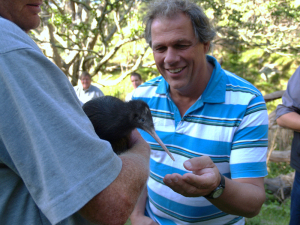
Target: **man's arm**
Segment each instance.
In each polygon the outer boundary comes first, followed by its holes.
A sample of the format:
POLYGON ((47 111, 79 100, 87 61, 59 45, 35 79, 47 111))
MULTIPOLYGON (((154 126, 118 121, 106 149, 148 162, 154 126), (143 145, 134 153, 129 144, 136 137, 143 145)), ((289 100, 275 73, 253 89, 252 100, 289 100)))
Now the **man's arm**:
POLYGON ((147 187, 146 185, 142 193, 139 198, 137 203, 132 214, 131 214, 130 218, 132 225, 159 225, 151 219, 151 218, 144 215, 146 205, 147 197, 147 187))
POLYGON ((276 120, 278 125, 282 126, 283 127, 291 129, 297 132, 300 132, 300 115, 298 113, 294 112, 290 112, 281 116, 276 120))
POLYGON ((297 132, 300 132, 300 114, 299 116, 300 110, 300 90, 299 86, 300 82, 300 66, 291 77, 288 82, 287 89, 283 95, 282 98, 282 104, 279 104, 276 109, 276 120, 278 124, 279 125, 283 127, 291 129, 297 132))
POLYGON ((116 179, 105 189, 97 195, 82 208, 79 213, 88 220, 97 224, 125 224, 130 215, 133 210, 138 198, 143 190, 149 174, 149 165, 150 147, 144 140, 136 130, 134 130, 131 135, 131 149, 119 156, 122 160, 122 170, 116 179))
MULTIPOLYGON (((223 193, 218 199, 208 199, 213 204, 221 210, 226 213, 248 217, 256 216, 259 212, 262 205, 265 200, 264 178, 248 178, 231 180, 225 177, 225 188, 223 193)), ((178 174, 169 174, 165 176, 164 183, 175 191, 187 197, 195 197, 208 195, 210 193, 220 184, 220 177, 218 168, 216 166, 208 156, 203 156, 190 159, 185 162, 184 165, 187 170, 193 171, 193 173, 187 173, 182 176, 178 174)))

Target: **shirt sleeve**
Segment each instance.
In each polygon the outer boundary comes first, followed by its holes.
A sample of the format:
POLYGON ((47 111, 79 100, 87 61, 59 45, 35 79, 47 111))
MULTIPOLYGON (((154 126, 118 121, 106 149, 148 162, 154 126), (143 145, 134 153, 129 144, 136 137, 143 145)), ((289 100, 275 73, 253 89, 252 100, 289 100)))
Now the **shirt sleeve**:
POLYGON ((253 98, 249 103, 243 119, 236 132, 232 143, 232 148, 230 160, 230 164, 231 178, 235 179, 240 178, 250 178, 265 177, 268 173, 267 171, 266 160, 268 144, 268 117, 266 105, 262 95, 253 98))
POLYGON ((1 69, 0 74, 0 96, 1 100, 0 115, 0 141, 6 149, 0 149, 1 161, 18 174, 21 178, 34 201, 51 223, 55 224, 72 215, 85 205, 88 201, 108 186, 118 175, 121 169, 121 160, 112 150, 110 144, 106 141, 99 139, 95 133, 92 125, 82 109, 72 86, 64 74, 40 52, 27 48, 13 51, 1 55, 0 60, 1 69))
POLYGON ((279 104, 276 109, 276 119, 281 116, 288 113, 293 112, 300 114, 300 67, 298 67, 298 68, 288 81, 287 89, 284 93, 282 97, 282 104, 279 104))

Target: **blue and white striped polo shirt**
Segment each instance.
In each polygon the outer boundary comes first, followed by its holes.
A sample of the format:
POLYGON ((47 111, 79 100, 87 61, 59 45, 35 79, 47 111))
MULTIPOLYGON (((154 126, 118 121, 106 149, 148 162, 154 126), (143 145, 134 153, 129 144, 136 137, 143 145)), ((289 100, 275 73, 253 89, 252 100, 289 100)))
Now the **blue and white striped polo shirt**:
POLYGON ((223 70, 218 62, 212 56, 207 56, 207 60, 214 65, 214 71, 206 88, 202 95, 188 110, 183 117, 169 95, 169 85, 161 75, 143 84, 134 92, 133 99, 139 99, 148 103, 152 114, 156 132, 173 155, 176 161, 175 162, 169 157, 152 137, 144 131, 139 131, 151 146, 150 175, 148 182, 148 198, 146 206, 147 213, 157 222, 164 225, 185 224, 244 224, 244 218, 222 212, 203 197, 191 198, 183 196, 173 191, 163 183, 163 179, 166 174, 178 173, 183 174, 189 172, 183 166, 183 162, 190 158, 209 155, 222 174, 232 179, 241 178, 254 178, 267 176, 266 157, 268 142, 268 116, 265 102, 262 95, 252 84, 230 72, 223 70))

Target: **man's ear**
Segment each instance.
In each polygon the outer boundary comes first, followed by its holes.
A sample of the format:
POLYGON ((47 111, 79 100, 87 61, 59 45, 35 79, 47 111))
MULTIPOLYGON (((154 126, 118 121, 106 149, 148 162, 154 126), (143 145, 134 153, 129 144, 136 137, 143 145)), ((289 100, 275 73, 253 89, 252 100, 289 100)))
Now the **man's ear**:
POLYGON ((206 55, 209 50, 210 46, 210 41, 209 42, 203 43, 204 45, 204 49, 206 55))

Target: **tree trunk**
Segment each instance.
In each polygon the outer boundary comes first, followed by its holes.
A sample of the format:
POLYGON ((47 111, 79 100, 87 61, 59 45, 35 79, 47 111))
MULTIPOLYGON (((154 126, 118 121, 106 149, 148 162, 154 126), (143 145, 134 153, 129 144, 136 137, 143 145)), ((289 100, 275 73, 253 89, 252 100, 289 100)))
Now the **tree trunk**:
POLYGON ((290 160, 291 150, 282 151, 274 150, 274 152, 273 150, 269 159, 270 161, 275 162, 290 162, 290 160))
POLYGON ((281 202, 282 202, 287 198, 290 196, 293 183, 295 174, 293 171, 292 173, 285 175, 279 175, 278 177, 274 178, 265 178, 264 180, 265 188, 270 192, 281 202))

